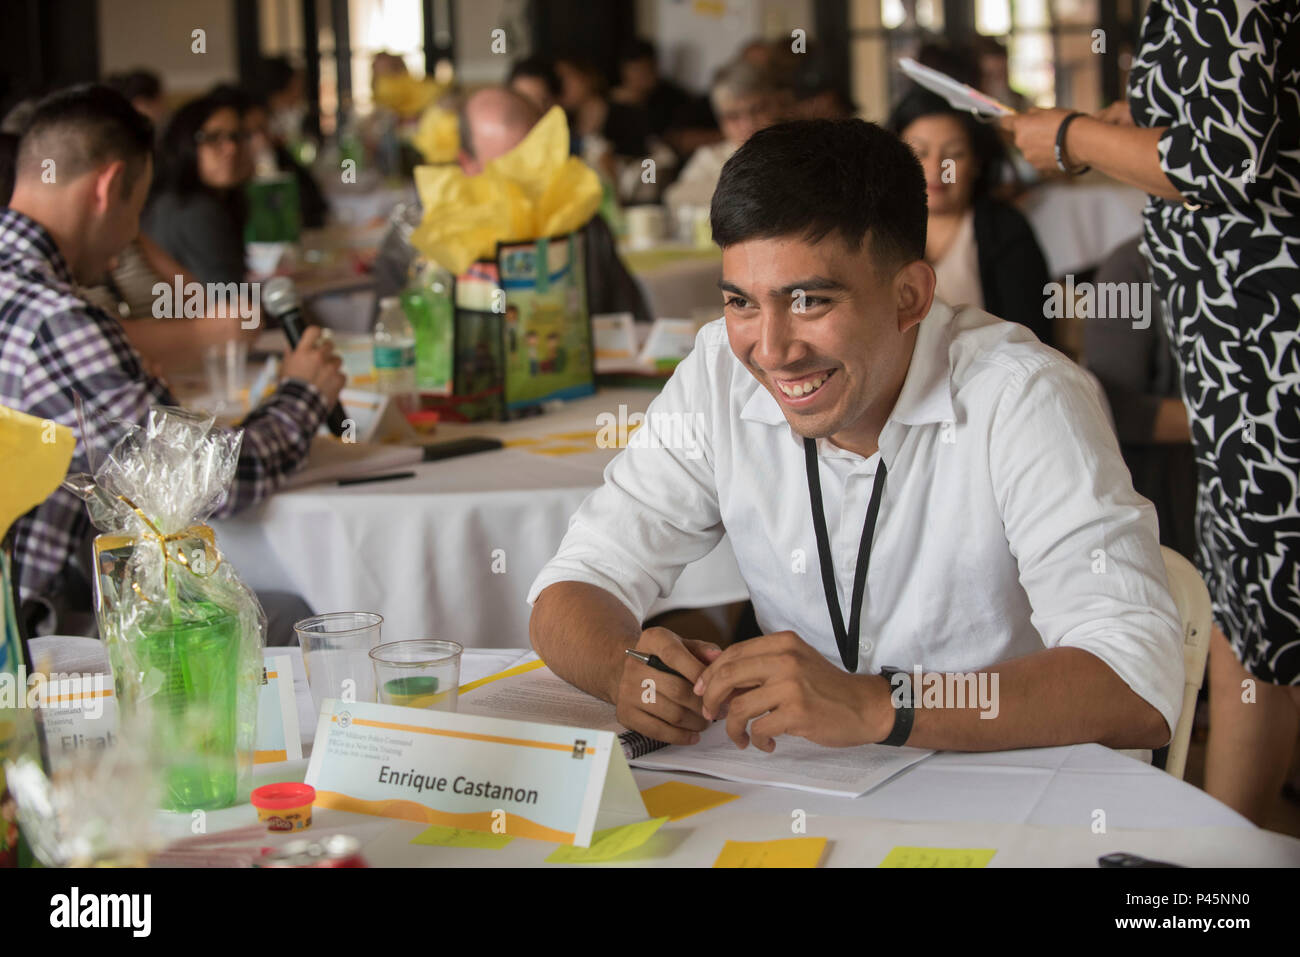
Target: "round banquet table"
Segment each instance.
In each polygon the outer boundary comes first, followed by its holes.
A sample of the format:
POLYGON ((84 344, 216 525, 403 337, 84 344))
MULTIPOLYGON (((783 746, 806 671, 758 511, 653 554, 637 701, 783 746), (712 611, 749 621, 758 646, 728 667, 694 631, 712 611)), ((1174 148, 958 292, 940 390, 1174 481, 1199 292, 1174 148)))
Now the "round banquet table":
MULTIPOLYGON (((606 866, 711 866, 726 840, 759 841, 791 837, 794 811, 806 812, 806 836, 829 838, 820 866, 877 866, 893 846, 996 849, 989 866, 1096 866, 1096 857, 1119 850, 1191 866, 1300 866, 1300 841, 1261 829, 1191 785, 1098 744, 978 754, 937 752, 861 797, 851 799, 721 780, 677 772, 632 771, 641 790, 673 779, 739 795, 728 804, 665 824, 645 845, 606 866)), ((500 850, 419 846, 409 842, 425 828, 422 824, 316 808, 310 839, 341 833, 355 835, 370 866, 533 866, 542 864, 556 845, 518 838, 500 850)), ((255 810, 247 804, 207 813, 208 843, 235 846, 273 845, 288 840, 257 827, 255 810)), ((460 680, 465 684, 531 657, 530 653, 509 649, 466 651, 460 680)), ((303 779, 307 761, 259 766, 254 783, 303 779)), ((161 831, 178 840, 191 834, 191 815, 158 812, 161 831)))
MULTIPOLYGON (((372 611, 384 616, 384 640, 430 637, 456 640, 466 647, 529 647, 527 590, 542 567, 554 555, 581 500, 603 481, 603 469, 619 450, 595 446, 599 413, 644 412, 656 392, 650 389, 610 389, 539 416, 511 423, 441 424, 436 440, 488 435, 505 441, 505 449, 384 471, 415 471, 415 479, 342 487, 329 483, 279 493, 235 518, 211 522, 222 552, 252 589, 300 594, 317 612, 372 611)), ((726 538, 711 554, 685 568, 672 594, 660 600, 651 611, 717 606, 749 597, 726 538)))

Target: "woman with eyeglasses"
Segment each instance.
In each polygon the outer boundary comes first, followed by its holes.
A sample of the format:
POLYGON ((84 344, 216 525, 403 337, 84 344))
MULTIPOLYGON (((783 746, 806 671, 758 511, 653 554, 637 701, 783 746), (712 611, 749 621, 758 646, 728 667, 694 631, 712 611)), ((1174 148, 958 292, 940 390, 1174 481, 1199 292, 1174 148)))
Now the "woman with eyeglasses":
POLYGON ((244 227, 246 210, 243 188, 253 172, 246 145, 240 98, 215 92, 187 104, 175 113, 160 142, 158 166, 153 192, 140 226, 153 240, 201 282, 243 282, 245 275, 244 227))

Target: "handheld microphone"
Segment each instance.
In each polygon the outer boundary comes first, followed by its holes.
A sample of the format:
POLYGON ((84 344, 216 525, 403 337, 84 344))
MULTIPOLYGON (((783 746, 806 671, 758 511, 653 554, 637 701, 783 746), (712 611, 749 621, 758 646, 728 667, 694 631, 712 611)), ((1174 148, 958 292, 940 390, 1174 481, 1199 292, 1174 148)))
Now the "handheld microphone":
MULTIPOLYGON (((263 284, 262 303, 267 312, 281 323, 291 347, 296 349, 301 338, 305 324, 298 295, 292 279, 282 276, 274 277, 263 284)), ((345 428, 345 413, 341 404, 337 402, 327 417, 327 425, 334 436, 342 436, 345 428)))

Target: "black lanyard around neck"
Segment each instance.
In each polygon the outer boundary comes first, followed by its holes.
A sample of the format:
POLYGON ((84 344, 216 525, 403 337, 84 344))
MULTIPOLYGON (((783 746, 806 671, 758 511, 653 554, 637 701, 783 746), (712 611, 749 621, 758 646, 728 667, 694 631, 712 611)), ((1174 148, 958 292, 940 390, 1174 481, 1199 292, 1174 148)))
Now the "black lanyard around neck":
POLYGON ((852 594, 849 627, 846 631, 840 606, 823 506, 816 441, 805 437, 804 444, 808 482, 823 583, 833 628, 843 664, 850 673, 857 672, 861 607, 869 564, 870 552, 879 510, 886 470, 883 457, 878 465, 859 547, 852 594))

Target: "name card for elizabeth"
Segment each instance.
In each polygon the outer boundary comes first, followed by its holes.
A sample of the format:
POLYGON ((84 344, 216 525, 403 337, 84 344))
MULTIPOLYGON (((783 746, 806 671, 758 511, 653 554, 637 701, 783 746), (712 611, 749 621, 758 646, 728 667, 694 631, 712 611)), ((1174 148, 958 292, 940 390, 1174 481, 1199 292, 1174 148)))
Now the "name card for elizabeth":
POLYGON ((323 702, 306 781, 316 789, 316 806, 586 847, 594 831, 646 820, 648 816, 617 736, 611 732, 386 705, 328 700, 323 702))

